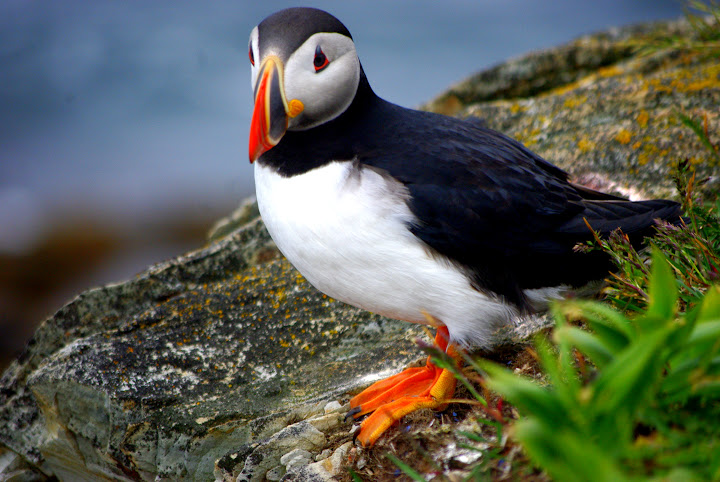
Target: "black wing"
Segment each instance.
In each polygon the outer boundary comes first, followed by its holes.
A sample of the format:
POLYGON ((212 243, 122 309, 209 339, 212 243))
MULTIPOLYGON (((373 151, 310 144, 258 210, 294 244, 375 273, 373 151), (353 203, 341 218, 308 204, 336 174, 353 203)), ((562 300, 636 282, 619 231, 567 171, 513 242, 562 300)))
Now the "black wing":
POLYGON ((383 170, 406 185, 410 195, 409 205, 417 220, 410 228, 414 235, 438 252, 468 269, 478 288, 492 291, 519 305, 525 305, 522 290, 563 284, 578 285, 604 277, 612 266, 602 253, 579 254, 572 249, 577 243, 590 239, 592 235, 586 224, 605 235, 618 228, 638 239, 650 232, 656 218, 677 219, 680 210, 676 202, 666 201, 632 202, 570 184, 567 173, 536 155, 516 141, 478 124, 392 106, 385 116, 385 149, 359 156, 360 162, 383 170))

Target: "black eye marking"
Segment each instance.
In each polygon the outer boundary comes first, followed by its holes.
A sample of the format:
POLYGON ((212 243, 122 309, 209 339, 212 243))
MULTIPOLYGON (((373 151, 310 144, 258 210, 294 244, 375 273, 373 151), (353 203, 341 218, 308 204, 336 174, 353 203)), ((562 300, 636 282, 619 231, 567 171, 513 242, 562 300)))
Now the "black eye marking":
POLYGON ((329 63, 329 61, 319 45, 316 48, 313 63, 316 72, 323 70, 329 63))
POLYGON ((249 57, 251 65, 254 66, 255 64, 253 52, 252 47, 251 45, 249 48, 249 57))

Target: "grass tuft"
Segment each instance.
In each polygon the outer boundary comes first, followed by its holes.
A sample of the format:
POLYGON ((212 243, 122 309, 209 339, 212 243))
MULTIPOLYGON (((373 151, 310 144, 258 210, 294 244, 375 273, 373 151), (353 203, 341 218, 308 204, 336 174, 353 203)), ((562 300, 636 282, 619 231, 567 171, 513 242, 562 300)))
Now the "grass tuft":
POLYGON ((701 54, 716 57, 720 57, 720 3, 715 0, 691 0, 686 3, 685 10, 685 17, 693 30, 695 38, 686 38, 679 36, 653 36, 645 40, 631 42, 630 46, 635 47, 640 55, 650 55, 659 51, 668 50, 701 54))
POLYGON ((628 480, 640 477, 669 478, 682 474, 698 480, 717 480, 720 476, 720 315, 720 286, 711 287, 690 311, 678 313, 679 290, 672 266, 657 247, 653 252, 646 308, 631 318, 599 302, 573 301, 557 303, 553 311, 557 325, 551 340, 540 336, 535 342, 545 375, 545 383, 518 375, 499 365, 481 359, 477 364, 486 375, 488 385, 518 408, 521 417, 512 427, 513 438, 522 445, 534 463, 558 480, 628 480), (571 322, 579 313, 589 329, 583 331, 571 322), (580 362, 580 356, 590 361, 592 368, 580 362))
MULTIPOLYGON (((697 180, 690 163, 683 161, 675 167, 673 175, 683 206, 685 215, 680 225, 660 222, 650 244, 659 250, 668 261, 679 291, 680 310, 684 311, 696 305, 710 286, 720 281, 720 200, 704 201, 695 190, 708 179, 697 180)), ((607 286, 604 290, 605 299, 619 309, 639 312, 647 306, 650 275, 648 256, 638 252, 631 244, 629 238, 620 231, 615 231, 605 240, 596 235, 594 240, 577 247, 583 250, 602 250, 612 258, 618 270, 607 280, 607 286)))

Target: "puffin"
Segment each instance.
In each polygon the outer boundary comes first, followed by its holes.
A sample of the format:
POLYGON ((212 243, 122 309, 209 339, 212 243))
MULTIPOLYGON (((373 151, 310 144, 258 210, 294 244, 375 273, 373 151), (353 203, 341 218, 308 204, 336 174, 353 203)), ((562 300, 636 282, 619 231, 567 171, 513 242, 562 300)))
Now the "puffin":
MULTIPOLYGON (((588 283, 605 278, 612 269, 610 257, 599 251, 585 252, 574 248, 598 235, 604 238, 619 228, 637 247, 653 232, 658 219, 676 223, 680 218, 680 204, 669 200, 631 201, 572 183, 568 173, 540 157, 522 144, 478 122, 400 107, 375 95, 364 72, 350 32, 335 16, 315 8, 290 8, 272 14, 252 29, 248 47, 254 103, 249 139, 249 159, 254 165, 256 196, 262 219, 280 251, 314 287, 332 298, 392 318, 436 327, 435 343, 460 366, 463 351, 490 348, 499 329, 547 308, 549 301, 567 296, 588 283)), ((365 446, 371 446, 404 415, 423 408, 443 409, 455 393, 455 376, 428 360, 425 366, 410 368, 374 384, 350 400, 350 417, 365 417, 356 438, 365 446)))

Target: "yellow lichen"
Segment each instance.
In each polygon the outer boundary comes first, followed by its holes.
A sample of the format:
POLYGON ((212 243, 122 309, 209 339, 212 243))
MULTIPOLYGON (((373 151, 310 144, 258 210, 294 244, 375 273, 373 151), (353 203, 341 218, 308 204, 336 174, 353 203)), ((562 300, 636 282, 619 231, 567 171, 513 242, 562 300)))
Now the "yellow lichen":
POLYGON ((572 97, 565 99, 564 103, 564 107, 571 109, 572 109, 587 102, 588 98, 587 96, 580 96, 576 97, 572 97))
POLYGON ((647 111, 643 110, 641 110, 636 119, 638 124, 641 128, 646 128, 648 123, 649 117, 649 115, 647 111))
POLYGON ((631 141, 632 137, 632 133, 625 129, 623 129, 615 136, 615 140, 620 143, 624 145, 629 143, 631 141))
POLYGON ((576 81, 558 87, 546 93, 541 94, 541 96, 555 96, 555 95, 559 96, 567 93, 580 87, 581 85, 580 81, 576 81))
POLYGON ((601 77, 610 77, 619 75, 624 73, 622 69, 615 65, 611 66, 598 69, 597 73, 601 77))
POLYGON ((586 138, 584 138, 578 141, 578 148, 579 148, 581 152, 585 153, 590 151, 594 149, 596 145, 595 142, 591 141, 586 138))

